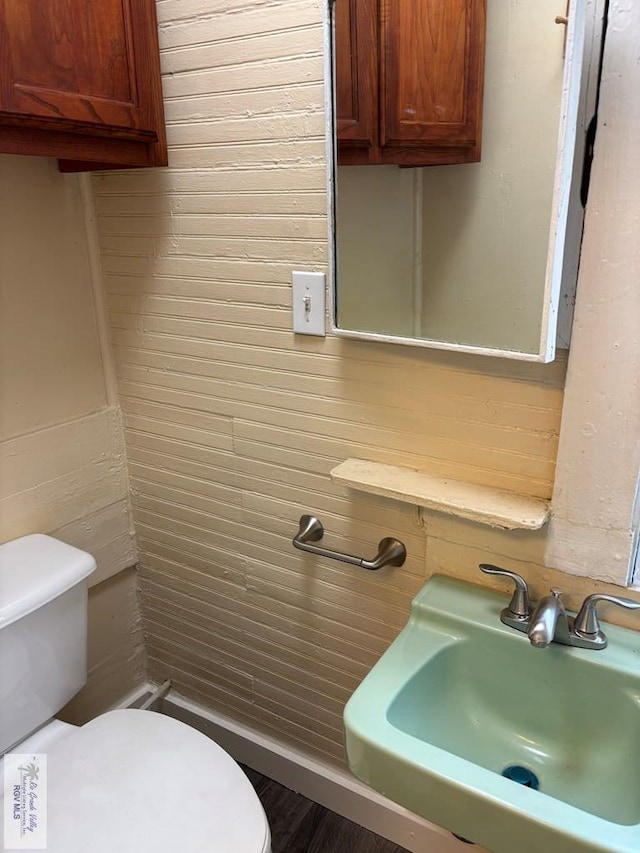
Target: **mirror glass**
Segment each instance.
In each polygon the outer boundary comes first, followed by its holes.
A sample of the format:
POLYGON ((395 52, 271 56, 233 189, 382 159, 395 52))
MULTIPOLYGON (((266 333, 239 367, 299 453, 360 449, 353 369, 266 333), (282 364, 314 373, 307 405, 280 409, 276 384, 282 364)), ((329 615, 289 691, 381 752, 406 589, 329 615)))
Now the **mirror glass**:
MULTIPOLYGON (((551 308, 549 274, 550 237, 557 228, 557 171, 567 27, 554 20, 561 11, 558 0, 487 0, 487 10, 481 158, 477 163, 406 168, 396 165, 345 165, 338 136, 335 211, 336 271, 334 332, 355 336, 491 353, 550 360, 543 353, 548 324, 552 323, 553 343, 559 284, 551 308)), ((577 257, 581 227, 577 227, 575 252, 577 257)), ((388 74, 383 60, 378 75, 388 74)), ((556 246, 556 258, 566 250, 556 246)), ((338 44, 337 75, 341 66, 338 44)), ((336 88, 346 84, 337 79, 336 88)))

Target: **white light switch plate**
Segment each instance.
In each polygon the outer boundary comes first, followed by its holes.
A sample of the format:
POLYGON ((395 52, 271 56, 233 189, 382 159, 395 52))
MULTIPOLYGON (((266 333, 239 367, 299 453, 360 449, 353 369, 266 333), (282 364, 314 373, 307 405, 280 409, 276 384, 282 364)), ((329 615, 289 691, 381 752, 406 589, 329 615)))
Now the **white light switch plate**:
POLYGON ((309 272, 293 271, 292 276, 293 306, 293 332, 298 333, 325 337, 325 274, 318 272, 309 272))

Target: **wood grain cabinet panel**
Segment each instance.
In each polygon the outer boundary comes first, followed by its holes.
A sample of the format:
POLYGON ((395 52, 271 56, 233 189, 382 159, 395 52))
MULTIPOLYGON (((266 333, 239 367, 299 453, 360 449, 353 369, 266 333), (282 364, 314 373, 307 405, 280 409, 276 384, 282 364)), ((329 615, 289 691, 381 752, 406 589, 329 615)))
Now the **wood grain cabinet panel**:
POLYGON ((377 12, 378 0, 360 0, 356 3, 338 0, 335 8, 336 22, 336 116, 338 139, 360 148, 363 155, 378 147, 378 66, 377 43, 377 12))
POLYGON ((401 165, 430 165, 474 162, 480 160, 487 0, 336 0, 336 70, 338 157, 340 164, 393 163, 401 165), (367 148, 345 120, 349 105, 358 105, 358 128, 372 125, 367 148), (374 94, 368 101, 361 96, 362 80, 374 94))
POLYGON ((57 156, 65 170, 123 166, 166 165, 167 160, 155 8, 154 0, 101 0, 95 3, 76 0, 0 0, 0 152, 57 156))

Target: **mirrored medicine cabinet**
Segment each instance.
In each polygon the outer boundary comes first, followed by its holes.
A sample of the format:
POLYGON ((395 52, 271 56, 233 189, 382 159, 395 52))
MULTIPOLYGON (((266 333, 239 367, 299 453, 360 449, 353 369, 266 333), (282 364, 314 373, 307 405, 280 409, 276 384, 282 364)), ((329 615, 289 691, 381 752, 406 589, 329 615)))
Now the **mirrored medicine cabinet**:
POLYGON ((568 347, 584 213, 582 193, 587 130, 595 111, 605 0, 571 0, 567 18, 562 0, 458 0, 475 27, 482 26, 482 64, 470 49, 471 23, 459 25, 448 42, 441 33, 453 24, 437 2, 410 0, 337 0, 329 4, 334 82, 333 120, 335 154, 333 333, 348 337, 546 362, 554 359, 556 346, 568 347), (415 79, 451 82, 453 77, 462 94, 449 111, 470 136, 453 155, 453 118, 446 116, 445 131, 438 127, 433 165, 414 165, 420 129, 414 130, 422 112, 446 115, 436 92, 421 93, 415 79), (400 119, 408 135, 406 162, 363 150, 374 139, 391 139, 400 119), (424 52, 428 46, 447 63, 445 72, 424 74, 424 52), (469 88, 484 70, 478 115, 468 105, 469 88), (461 70, 450 73, 455 50, 459 51, 461 70), (372 100, 376 128, 367 127, 372 100), (475 144, 477 157, 466 155, 475 144), (372 56, 375 60, 374 79, 371 83, 372 56))

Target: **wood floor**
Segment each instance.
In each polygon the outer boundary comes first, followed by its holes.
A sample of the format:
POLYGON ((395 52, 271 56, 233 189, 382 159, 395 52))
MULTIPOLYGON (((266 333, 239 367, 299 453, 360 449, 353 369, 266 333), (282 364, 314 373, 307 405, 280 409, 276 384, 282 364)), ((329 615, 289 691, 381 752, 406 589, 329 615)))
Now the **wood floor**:
POLYGON ((406 853, 406 850, 350 821, 345 819, 302 796, 263 776, 243 765, 244 771, 252 783, 263 805, 270 825, 272 838, 272 853, 406 853))

